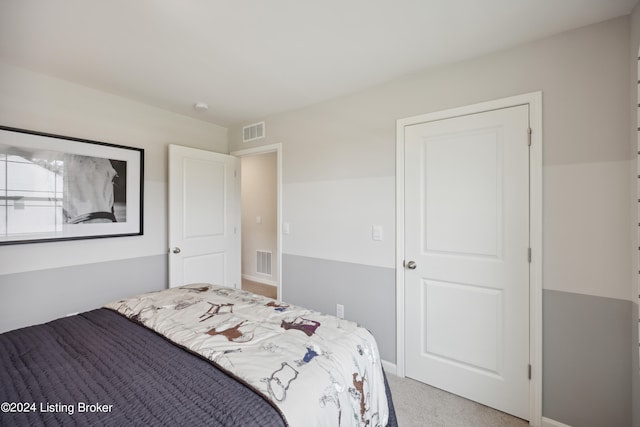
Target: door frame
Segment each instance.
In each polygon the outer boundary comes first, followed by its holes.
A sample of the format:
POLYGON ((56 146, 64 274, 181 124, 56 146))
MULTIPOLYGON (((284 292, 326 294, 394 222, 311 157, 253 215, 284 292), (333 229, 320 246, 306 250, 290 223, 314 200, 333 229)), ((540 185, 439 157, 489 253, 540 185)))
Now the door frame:
POLYGON ((282 201, 282 143, 275 143, 231 152, 230 155, 241 158, 243 157, 271 153, 276 152, 276 188, 277 186, 276 215, 277 227, 276 234, 276 248, 278 279, 277 282, 277 300, 283 300, 282 285, 282 201))
POLYGON ((530 172, 530 242, 531 248, 529 309, 530 315, 530 328, 529 332, 531 373, 530 390, 530 426, 540 426, 542 419, 542 264, 543 258, 542 235, 543 231, 542 214, 543 190, 542 165, 542 91, 510 97, 401 119, 396 122, 396 316, 397 337, 396 372, 399 377, 405 377, 405 303, 405 270, 403 266, 405 258, 404 247, 405 217, 405 131, 406 126, 522 105, 528 105, 531 134, 531 142, 529 162, 530 172))

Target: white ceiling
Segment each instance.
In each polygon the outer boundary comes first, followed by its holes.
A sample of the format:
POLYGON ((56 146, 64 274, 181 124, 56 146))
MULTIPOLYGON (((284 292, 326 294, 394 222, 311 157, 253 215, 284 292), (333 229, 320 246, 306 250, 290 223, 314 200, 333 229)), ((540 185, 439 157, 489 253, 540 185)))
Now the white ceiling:
POLYGON ((0 60, 175 112, 226 126, 261 119, 271 114, 296 108, 353 92, 431 67, 480 55, 578 27, 629 14, 637 0, 0 0, 0 60), (206 113, 197 113, 192 106, 197 101, 207 102, 209 109, 206 113))

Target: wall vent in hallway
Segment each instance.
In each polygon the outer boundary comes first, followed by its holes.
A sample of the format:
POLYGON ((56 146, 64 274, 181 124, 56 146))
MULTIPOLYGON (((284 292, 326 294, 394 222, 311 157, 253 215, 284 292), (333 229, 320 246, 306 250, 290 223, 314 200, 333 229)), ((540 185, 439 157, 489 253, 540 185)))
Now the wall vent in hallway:
POLYGON ((272 274, 272 270, 271 266, 272 260, 272 252, 268 251, 256 250, 257 258, 257 265, 256 269, 257 273, 263 274, 271 276, 272 274))
POLYGON ((258 139, 265 138, 265 122, 261 122, 257 123, 243 127, 243 142, 246 142, 258 139))

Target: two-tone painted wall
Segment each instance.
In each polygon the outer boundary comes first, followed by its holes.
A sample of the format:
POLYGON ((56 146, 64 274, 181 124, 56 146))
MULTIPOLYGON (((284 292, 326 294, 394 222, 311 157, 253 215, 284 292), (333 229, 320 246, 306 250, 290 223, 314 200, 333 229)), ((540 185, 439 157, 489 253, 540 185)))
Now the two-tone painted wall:
POLYGON ((631 16, 616 19, 485 56, 407 76, 369 90, 266 118, 267 138, 259 143, 241 144, 239 126, 229 130, 201 122, 0 62, 0 118, 3 125, 145 148, 145 235, 137 237, 5 246, 0 247, 0 330, 6 330, 97 307, 109 299, 166 287, 167 213, 166 144, 174 143, 221 152, 240 150, 261 144, 283 143, 283 220, 289 223, 290 234, 283 236, 282 282, 285 300, 333 314, 337 303, 345 305, 345 317, 359 322, 375 333, 383 359, 394 364, 396 339, 395 286, 395 121, 400 118, 536 91, 543 92, 544 198, 543 416, 574 426, 638 425, 637 309, 637 255, 635 187, 636 153, 632 146, 635 67, 640 28, 637 8, 631 16), (381 239, 373 240, 372 227, 382 229, 381 239))
POLYGON ((97 308, 109 301, 142 292, 167 288, 167 144, 178 144, 227 153, 227 129, 148 106, 0 62, 0 124, 8 126, 141 148, 145 149, 144 214, 144 236, 0 246, 0 332, 50 320, 71 313, 97 308))
MULTIPOLYGON (((632 406, 631 342, 635 301, 630 298, 634 267, 631 232, 635 215, 630 207, 635 156, 630 155, 630 17, 622 17, 463 62, 421 72, 355 94, 266 118, 266 144, 278 142, 283 144, 283 220, 290 224, 290 234, 283 236, 283 294, 288 301, 334 314, 338 303, 345 305, 345 317, 365 325, 377 336, 382 358, 395 363, 396 330, 395 295, 395 124, 397 119, 536 91, 543 92, 543 241, 543 416, 571 426, 632 425, 632 406), (382 226, 383 240, 372 240, 372 226, 382 226)), ((232 151, 257 145, 241 143, 239 127, 229 130, 232 151)))

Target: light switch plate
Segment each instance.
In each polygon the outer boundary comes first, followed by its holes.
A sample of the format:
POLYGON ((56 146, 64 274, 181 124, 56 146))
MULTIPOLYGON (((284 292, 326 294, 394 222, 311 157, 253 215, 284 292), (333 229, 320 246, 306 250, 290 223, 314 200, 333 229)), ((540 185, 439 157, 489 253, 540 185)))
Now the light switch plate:
POLYGON ((372 228, 372 239, 375 241, 382 241, 383 239, 383 230, 382 226, 378 225, 374 225, 372 228))

